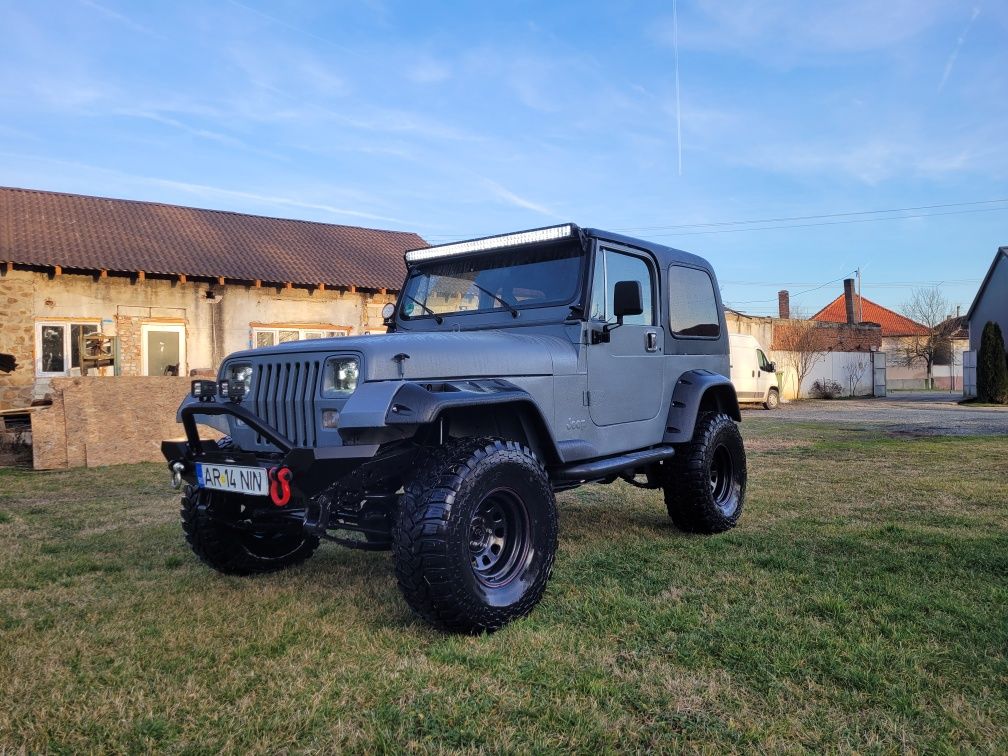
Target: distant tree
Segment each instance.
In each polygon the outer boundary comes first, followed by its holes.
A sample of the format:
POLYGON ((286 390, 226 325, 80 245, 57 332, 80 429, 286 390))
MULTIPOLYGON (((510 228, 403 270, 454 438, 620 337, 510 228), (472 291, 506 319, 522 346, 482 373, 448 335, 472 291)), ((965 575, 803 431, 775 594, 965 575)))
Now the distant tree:
POLYGON ((998 403, 1008 403, 1008 365, 1006 361, 1005 344, 1000 327, 996 322, 990 321, 983 327, 981 343, 977 359, 977 387, 978 398, 982 401, 998 403))
POLYGON ((860 352, 857 357, 849 359, 843 368, 843 372, 847 380, 849 388, 849 395, 853 397, 857 388, 870 365, 870 362, 860 352))
POLYGON ((798 317, 793 317, 787 320, 778 321, 775 326, 774 341, 776 350, 782 353, 782 362, 794 372, 796 378, 795 399, 800 397, 802 385, 814 366, 829 352, 829 340, 825 338, 816 321, 798 317))
POLYGON ((894 357, 895 363, 908 367, 924 364, 926 368, 927 382, 928 388, 933 388, 933 368, 936 362, 947 363, 951 348, 951 338, 957 326, 956 320, 952 317, 949 303, 937 287, 916 289, 908 302, 903 305, 901 314, 926 327, 927 333, 904 338, 894 357))

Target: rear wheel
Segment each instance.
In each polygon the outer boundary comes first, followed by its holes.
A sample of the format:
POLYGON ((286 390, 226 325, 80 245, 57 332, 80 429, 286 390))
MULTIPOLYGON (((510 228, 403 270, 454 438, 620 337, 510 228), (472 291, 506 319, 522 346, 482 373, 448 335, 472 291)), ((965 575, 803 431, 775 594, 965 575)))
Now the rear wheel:
POLYGON ((439 629, 454 632, 476 633, 493 631, 529 612, 540 600, 554 563, 557 541, 557 519, 554 495, 544 468, 532 452, 516 442, 482 438, 451 441, 425 457, 415 479, 405 487, 394 533, 397 581, 408 604, 419 615, 439 629))
POLYGON ((676 526, 685 531, 708 534, 722 532, 734 527, 742 513, 747 480, 746 459, 743 442, 736 423, 725 414, 708 412, 698 416, 692 442, 679 446, 676 456, 672 458, 664 485, 664 496, 668 512, 676 526))
POLYGON ((319 543, 318 538, 306 534, 297 523, 286 527, 256 527, 249 514, 246 497, 187 486, 181 501, 181 520, 186 539, 194 553, 206 564, 225 574, 244 575, 277 571, 301 563, 313 554, 319 543))
POLYGON ((776 409, 779 405, 780 398, 778 390, 775 388, 771 388, 768 392, 766 400, 764 404, 765 409, 770 410, 776 409))

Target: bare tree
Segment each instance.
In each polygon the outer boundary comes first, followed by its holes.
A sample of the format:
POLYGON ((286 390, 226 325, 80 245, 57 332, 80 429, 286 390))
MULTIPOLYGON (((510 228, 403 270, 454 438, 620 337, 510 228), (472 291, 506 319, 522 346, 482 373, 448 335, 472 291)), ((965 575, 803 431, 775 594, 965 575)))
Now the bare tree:
POLYGON ((847 380, 851 397, 855 396, 855 392, 870 364, 868 360, 861 353, 855 358, 850 359, 844 364, 843 371, 847 380))
POLYGON ((813 368, 830 350, 829 334, 824 333, 816 321, 800 318, 793 318, 775 322, 774 344, 776 350, 782 353, 782 362, 794 372, 796 378, 795 399, 800 397, 803 382, 813 368))
POLYGON ((957 327, 957 321, 951 314, 951 307, 938 287, 915 289, 909 301, 903 305, 901 314, 925 327, 926 332, 904 338, 895 356, 895 363, 908 367, 925 364, 928 388, 934 388, 933 367, 936 362, 946 362, 952 349, 951 338, 957 327))

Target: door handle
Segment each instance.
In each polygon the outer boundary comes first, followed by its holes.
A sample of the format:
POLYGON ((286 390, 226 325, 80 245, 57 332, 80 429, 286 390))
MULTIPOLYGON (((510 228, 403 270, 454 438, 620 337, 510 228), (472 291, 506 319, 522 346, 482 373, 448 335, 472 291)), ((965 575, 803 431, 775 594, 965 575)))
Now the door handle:
POLYGON ((654 352, 658 350, 658 345, 657 332, 653 331, 648 331, 646 334, 646 350, 649 352, 654 352))

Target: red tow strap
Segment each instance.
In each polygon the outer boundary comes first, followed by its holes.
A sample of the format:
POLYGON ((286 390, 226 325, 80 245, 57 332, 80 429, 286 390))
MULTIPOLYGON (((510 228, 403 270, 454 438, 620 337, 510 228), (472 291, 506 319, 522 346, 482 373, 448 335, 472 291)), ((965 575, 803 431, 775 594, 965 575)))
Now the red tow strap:
POLYGON ((291 496, 290 482, 292 478, 292 473, 290 469, 285 467, 278 468, 270 468, 268 474, 270 485, 270 497, 272 502, 278 507, 282 507, 289 503, 291 496))

